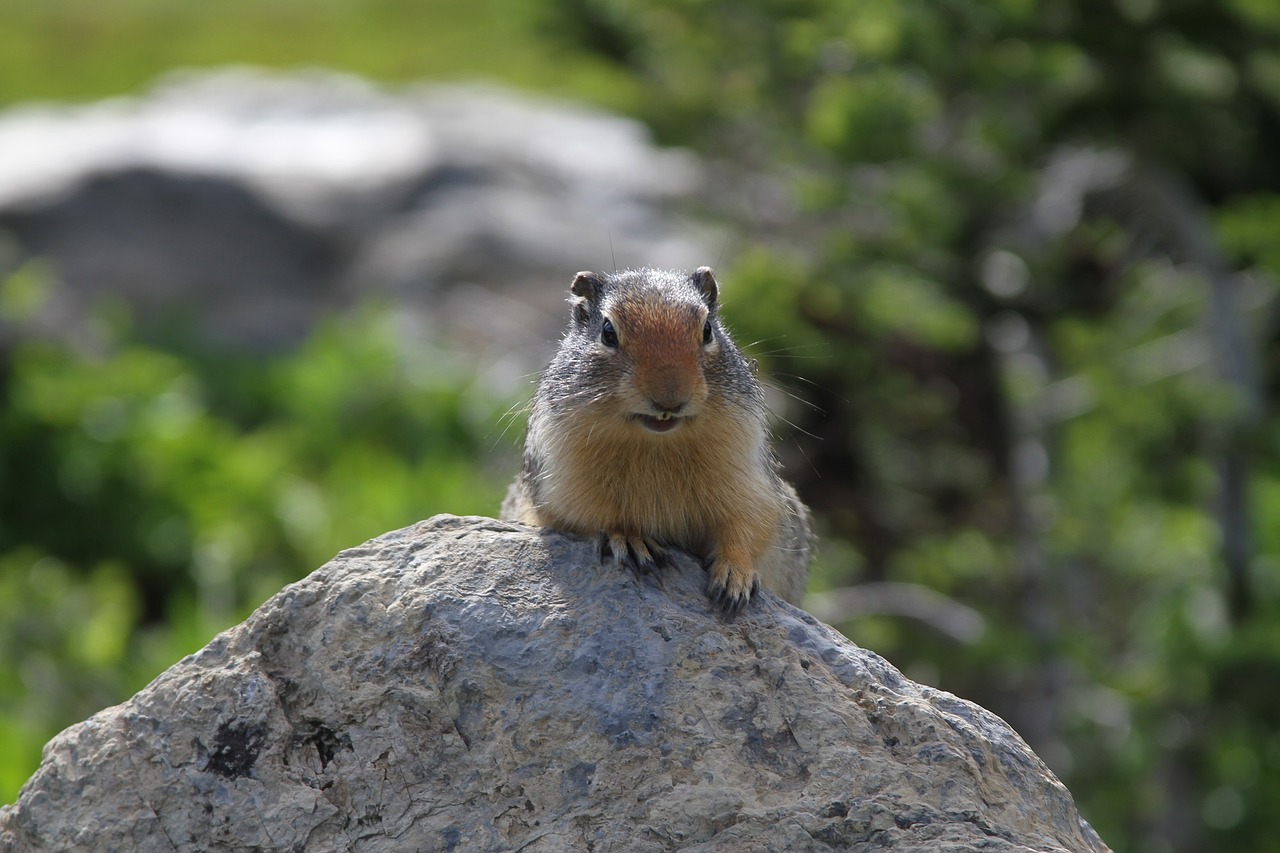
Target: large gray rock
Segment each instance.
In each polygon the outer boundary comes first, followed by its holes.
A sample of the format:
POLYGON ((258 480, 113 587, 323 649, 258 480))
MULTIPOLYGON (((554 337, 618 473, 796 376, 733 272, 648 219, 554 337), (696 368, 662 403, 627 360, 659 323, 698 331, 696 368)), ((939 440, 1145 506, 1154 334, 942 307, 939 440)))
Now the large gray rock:
POLYGON ((993 714, 951 695, 910 682, 883 660, 767 593, 738 621, 726 624, 707 604, 702 567, 684 556, 657 583, 599 563, 596 543, 488 519, 441 516, 353 548, 269 600, 248 620, 177 664, 130 700, 65 731, 53 740, 17 804, 0 810, 0 850, 193 850, 753 850, 1098 851, 1107 849, 1077 813, 1070 795, 1014 732, 993 714))
POLYGON ((139 95, 86 105, 24 105, 0 112, 0 272, 18 260, 39 256, 52 271, 57 289, 45 325, 66 332, 103 299, 125 302, 147 330, 171 328, 220 345, 285 348, 303 337, 317 318, 371 296, 392 302, 412 325, 410 336, 432 333, 486 365, 522 348, 537 349, 508 374, 523 388, 523 376, 551 355, 545 344, 563 325, 563 293, 576 270, 650 265, 685 269, 716 261, 724 240, 681 213, 704 187, 704 167, 691 152, 656 147, 642 123, 590 108, 489 87, 448 85, 383 89, 351 76, 319 71, 287 74, 235 68, 173 74, 139 95))

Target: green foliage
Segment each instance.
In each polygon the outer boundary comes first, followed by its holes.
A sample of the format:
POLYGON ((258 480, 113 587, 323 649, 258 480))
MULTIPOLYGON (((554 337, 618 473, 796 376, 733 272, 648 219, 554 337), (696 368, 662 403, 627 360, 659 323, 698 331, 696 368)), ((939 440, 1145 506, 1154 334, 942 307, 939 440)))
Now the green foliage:
MULTIPOLYGON (((839 627, 916 677, 982 703, 1009 719, 1070 786, 1083 812, 1116 850, 1266 850, 1280 831, 1280 744, 1271 689, 1280 675, 1280 436, 1270 404, 1280 392, 1280 348, 1270 325, 1280 271, 1280 7, 1269 0, 1087 0, 1083 2, 870 0, 485 0, 479 8, 336 0, 198 6, 151 0, 95 7, 62 0, 16 5, 0 30, 0 101, 26 96, 84 97, 132 90, 166 66, 244 60, 278 67, 322 63, 392 81, 473 72, 634 108, 665 140, 702 147, 721 165, 785 175, 800 209, 787 243, 766 234, 722 270, 730 324, 773 381, 810 404, 786 410, 799 428, 783 449, 825 535, 814 590, 879 580, 928 588, 981 615, 983 634, 962 645, 931 624, 887 613, 843 621, 839 627), (1216 284, 1158 224, 1164 211, 1087 210, 1056 233, 1029 238, 1021 230, 1048 163, 1065 150, 1118 150, 1183 188, 1214 225, 1203 241, 1248 276, 1241 303, 1262 350, 1256 380, 1229 378, 1219 357, 1230 337, 1212 319, 1216 284), (1236 465, 1243 470, 1247 555, 1232 560, 1222 506, 1236 465)), ((13 796, 49 734, 129 692, 335 550, 436 511, 492 511, 504 478, 473 480, 499 411, 444 354, 396 346, 387 314, 374 310, 320 330, 302 351, 264 365, 143 346, 123 329, 90 351, 29 340, 14 349, 0 404, 0 748, 0 793, 13 796)), ((0 311, 13 323, 40 305, 45 279, 29 266, 0 287, 0 311)))
POLYGON ((922 122, 936 114, 938 105, 930 88, 918 79, 877 69, 864 75, 848 76, 832 76, 819 82, 813 94, 808 111, 808 132, 815 142, 847 159, 873 163, 900 158, 914 149, 915 132, 922 122))
MULTIPOLYGON (((27 338, 12 348, 0 403, 0 743, 7 744, 0 767, 0 799, 10 801, 38 761, 40 746, 61 728, 126 697, 166 667, 248 614, 261 601, 342 549, 438 512, 492 514, 501 493, 504 475, 477 476, 475 460, 508 403, 466 387, 467 373, 429 344, 401 345, 391 312, 372 308, 321 327, 299 351, 267 361, 166 353, 119 329, 90 353, 67 343, 27 338)), ((26 306, 33 273, 23 270, 0 289, 0 304, 26 306)))
MULTIPOLYGON (((1233 200, 1218 210, 1216 220, 1220 237, 1225 248, 1244 263, 1255 263, 1266 269, 1273 278, 1280 278, 1280 246, 1275 238, 1280 231, 1280 194, 1272 193, 1248 195, 1233 200)), ((1276 89, 1280 93, 1280 80, 1276 80, 1276 89)))
POLYGON ((1280 433, 1265 404, 1280 388, 1280 359, 1264 352, 1256 380, 1224 356, 1275 339, 1265 322, 1278 297, 1280 212, 1280 22, 1272 4, 1188 2, 958 2, 575 0, 572 7, 610 22, 624 63, 649 87, 646 116, 667 139, 706 147, 721 160, 788 175, 802 209, 790 241, 755 247, 723 273, 736 289, 727 309, 747 339, 766 339, 766 367, 819 410, 791 409, 804 461, 790 469, 826 527, 817 589, 879 579, 920 585, 980 611, 987 629, 975 644, 958 646, 927 626, 889 614, 851 620, 839 626, 901 667, 1004 714, 1060 773, 1104 838, 1118 850, 1265 849, 1280 829, 1272 803, 1280 796, 1273 699, 1262 695, 1280 661, 1280 541, 1271 522, 1280 508, 1280 433), (1047 164, 1065 151, 1117 150, 1194 200, 1176 212, 1123 205, 1071 214, 1058 232, 1035 235, 1026 225, 1047 164), (1225 289, 1205 245, 1251 274, 1237 308, 1250 312, 1232 332, 1215 316, 1225 289), (1193 235, 1203 211, 1215 228, 1193 235))
POLYGON ((396 0, 314 0, 234 0, 212 5, 173 0, 117 0, 101 5, 75 0, 13 0, 4 4, 4 26, 0 28, 0 104, 32 99, 83 99, 132 93, 172 68, 241 64, 276 68, 336 68, 390 83, 415 82, 422 79, 492 78, 517 86, 591 98, 621 107, 630 103, 635 91, 623 75, 578 50, 567 54, 537 37, 538 17, 524 0, 481 0, 466 4, 396 0))

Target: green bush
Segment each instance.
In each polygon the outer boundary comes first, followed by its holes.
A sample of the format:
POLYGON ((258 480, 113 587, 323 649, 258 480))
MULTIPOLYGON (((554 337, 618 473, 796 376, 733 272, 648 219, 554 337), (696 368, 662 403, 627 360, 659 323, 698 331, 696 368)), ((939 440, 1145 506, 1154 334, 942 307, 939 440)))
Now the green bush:
MULTIPOLYGON (((1274 323, 1280 213, 1280 6, 1259 0, 900 2, 848 0, 552 0, 430 23, 431 10, 394 3, 244 4, 199 10, 164 1, 82 10, 70 2, 19 5, 0 28, 0 101, 30 94, 83 97, 129 90, 169 65, 245 60, 286 66, 319 62, 399 81, 451 67, 577 92, 634 108, 665 140, 702 148, 726 171, 769 172, 793 191, 797 214, 776 234, 768 205, 743 217, 754 246, 723 265, 728 319, 782 391, 798 397, 782 449, 825 536, 814 591, 885 581, 930 590, 980 619, 981 631, 959 640, 931 622, 891 612, 837 619, 840 628, 918 678, 984 704, 1009 719, 1070 786, 1083 812, 1117 851, 1265 850, 1280 831, 1280 746, 1271 691, 1280 672, 1280 449, 1275 412, 1280 362, 1274 323), (1049 162, 1066 150, 1120 151, 1184 194, 1193 224, 1172 240, 1164 206, 1084 211, 1078 222, 1039 241, 1015 239, 1049 162), (1224 333, 1213 311, 1224 288, 1201 256, 1206 248, 1242 276, 1239 329, 1224 333), (1258 356, 1252 373, 1231 374, 1220 357, 1224 342, 1258 356), (242 35, 279 32, 262 15, 290 21, 294 40, 242 35)), ((321 329, 303 352, 261 366, 144 346, 123 329, 98 353, 29 340, 15 348, 0 400, 0 764, 0 794, 14 795, 47 735, 129 692, 335 550, 435 511, 492 511, 505 476, 473 482, 502 407, 468 384, 466 370, 389 344, 385 314, 371 308, 358 323, 321 329)), ((0 309, 15 317, 40 301, 41 276, 26 271, 0 290, 0 309)))
MULTIPOLYGON (((798 208, 782 234, 752 233, 756 246, 722 272, 736 290, 725 311, 789 393, 812 405, 791 407, 793 476, 819 516, 825 539, 815 590, 887 581, 937 593, 981 615, 982 636, 959 643, 936 624, 890 612, 839 619, 840 628, 919 678, 984 704, 1009 719, 1075 792, 1083 813, 1117 850, 1266 850, 1279 830, 1280 754, 1267 690, 1280 659, 1276 516, 1280 458, 1272 401, 1280 387, 1274 316, 1280 265, 1275 239, 1280 172, 1280 16, 1264 2, 938 2, 561 0, 627 50, 610 54, 648 87, 646 118, 669 140, 704 148, 726 169, 771 172, 791 188, 798 208), (1065 220, 1054 234, 1029 227, 1050 164, 1080 152, 1114 152, 1134 163, 1138 189, 1069 209, 1084 177, 1058 184, 1065 220)), ((770 222, 771 208, 744 216, 770 222)))
MULTIPOLYGON (((40 748, 56 731, 132 694, 160 671, 245 616, 267 597, 321 564, 340 549, 439 512, 493 514, 510 470, 486 472, 479 455, 499 456, 514 470, 515 452, 492 452, 495 426, 512 401, 491 399, 449 355, 419 341, 412 348, 400 342, 390 311, 369 307, 320 328, 299 351, 267 360, 166 352, 144 343, 120 323, 89 353, 66 341, 26 338, 8 352, 8 373, 0 389, 0 744, 0 800, 10 801, 38 762, 40 748)), ((30 289, 29 272, 10 279, 0 304, 26 304, 13 290, 30 289)))

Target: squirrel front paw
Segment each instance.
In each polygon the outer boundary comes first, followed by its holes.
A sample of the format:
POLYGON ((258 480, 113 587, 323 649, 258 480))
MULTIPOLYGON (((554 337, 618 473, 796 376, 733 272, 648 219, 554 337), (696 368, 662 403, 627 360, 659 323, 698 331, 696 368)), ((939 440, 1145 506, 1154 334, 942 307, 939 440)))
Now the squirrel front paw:
POLYGON ((651 575, 668 563, 665 549, 656 541, 642 535, 617 531, 602 533, 601 542, 601 562, 611 557, 616 565, 627 567, 638 575, 651 575))
POLYGON ((709 567, 710 576, 707 591, 713 605, 720 609, 727 618, 732 619, 742 612, 758 592, 760 587, 758 574, 752 568, 718 556, 711 563, 709 567))

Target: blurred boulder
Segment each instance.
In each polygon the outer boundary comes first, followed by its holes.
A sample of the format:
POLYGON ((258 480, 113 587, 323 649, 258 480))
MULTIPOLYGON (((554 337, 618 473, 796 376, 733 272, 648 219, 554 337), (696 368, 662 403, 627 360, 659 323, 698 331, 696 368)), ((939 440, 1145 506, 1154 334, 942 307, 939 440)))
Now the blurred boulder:
POLYGON ((266 602, 252 617, 174 666, 129 700, 57 735, 16 804, 0 809, 0 851, 66 850, 603 850, 805 851, 872 848, 905 851, 1103 851, 1107 848, 1080 817, 1066 789, 1003 721, 971 703, 907 680, 884 660, 766 592, 736 622, 727 623, 709 606, 701 564, 679 554, 658 583, 600 563, 596 542, 488 519, 439 516, 351 549, 266 602))
POLYGON ((504 353, 530 335, 543 350, 561 324, 563 291, 576 270, 644 265, 690 267, 714 261, 719 239, 681 214, 700 188, 704 169, 689 152, 655 148, 642 124, 592 109, 477 86, 425 86, 389 92, 348 76, 319 72, 286 75, 234 69, 176 74, 139 96, 80 106, 22 106, 0 113, 0 230, 8 266, 32 256, 47 258, 59 286, 45 320, 57 328, 73 327, 102 298, 123 298, 147 328, 175 328, 215 343, 271 349, 295 344, 321 313, 345 308, 365 296, 385 297, 406 311, 406 319, 477 348, 502 337, 504 353))

